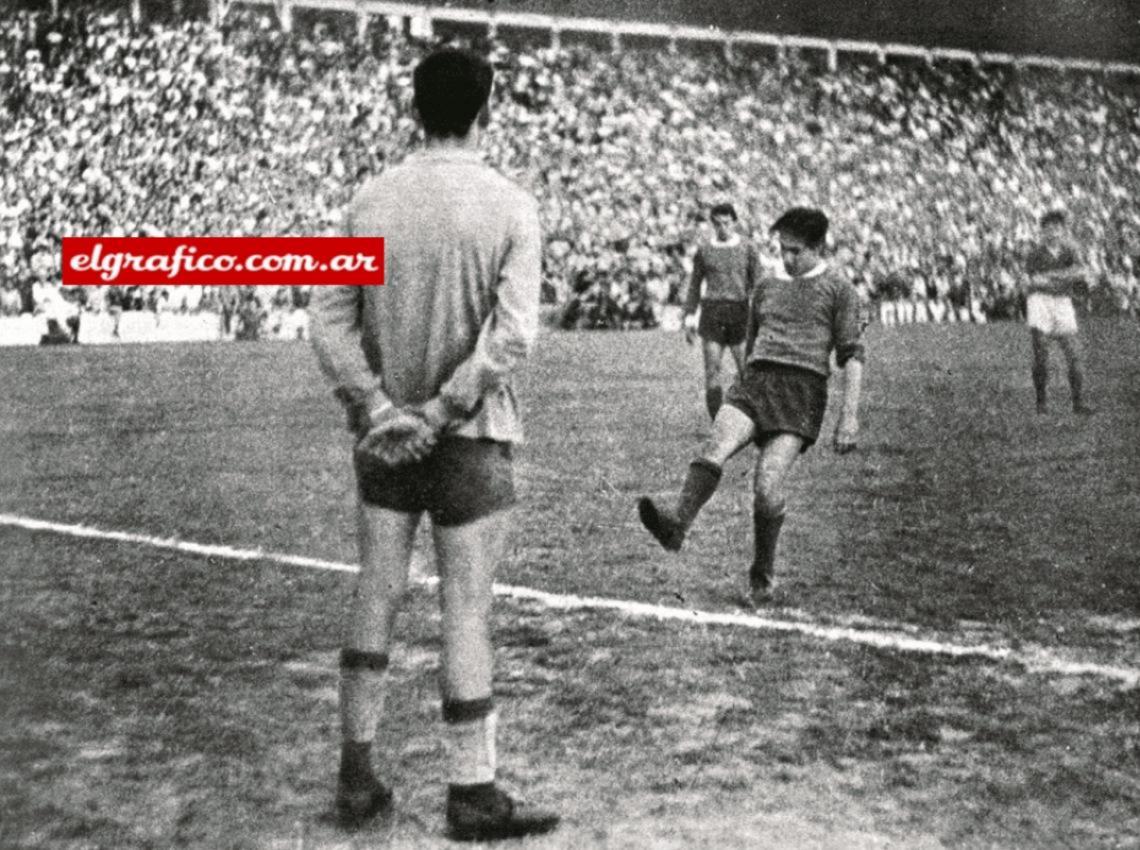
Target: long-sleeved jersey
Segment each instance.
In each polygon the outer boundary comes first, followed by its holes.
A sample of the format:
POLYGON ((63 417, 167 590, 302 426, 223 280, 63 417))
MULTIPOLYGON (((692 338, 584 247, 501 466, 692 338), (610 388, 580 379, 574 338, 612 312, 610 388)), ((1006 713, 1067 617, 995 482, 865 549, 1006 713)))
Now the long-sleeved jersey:
POLYGON ((349 207, 347 233, 385 238, 385 285, 372 287, 343 286, 315 287, 311 305, 313 342, 323 371, 341 393, 365 396, 373 408, 387 400, 399 405, 419 403, 438 395, 470 416, 454 434, 513 442, 522 440, 522 428, 510 375, 527 355, 537 334, 541 270, 541 239, 536 200, 485 164, 476 152, 427 150, 365 184, 349 207))
POLYGON ((1084 282, 1085 273, 1081 266, 1080 254, 1075 244, 1067 241, 1054 248, 1043 243, 1032 246, 1025 260, 1025 268, 1031 279, 1029 290, 1030 294, 1041 292, 1052 295, 1071 297, 1080 283, 1084 282), (1069 272, 1065 279, 1057 282, 1054 286, 1039 290, 1033 285, 1032 276, 1058 272, 1069 272))
POLYGON ((863 360, 863 313, 857 292, 850 283, 823 264, 815 270, 798 278, 768 277, 761 281, 750 305, 747 345, 747 362, 769 362, 799 367, 827 376, 830 372, 830 353, 835 350, 838 365, 843 366, 851 358, 863 360))
POLYGON ((701 246, 696 253, 684 310, 687 315, 696 311, 701 301, 748 301, 759 277, 761 268, 757 251, 750 241, 739 239, 726 243, 709 242, 701 246))

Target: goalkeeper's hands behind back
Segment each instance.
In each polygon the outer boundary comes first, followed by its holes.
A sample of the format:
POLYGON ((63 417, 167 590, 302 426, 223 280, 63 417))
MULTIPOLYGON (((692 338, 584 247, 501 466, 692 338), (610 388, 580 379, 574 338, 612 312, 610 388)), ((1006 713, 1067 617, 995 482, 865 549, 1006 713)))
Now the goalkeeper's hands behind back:
POLYGON ((388 402, 366 414, 367 428, 360 435, 354 451, 358 455, 365 455, 388 467, 397 467, 424 460, 437 444, 439 432, 414 408, 402 408, 388 402))

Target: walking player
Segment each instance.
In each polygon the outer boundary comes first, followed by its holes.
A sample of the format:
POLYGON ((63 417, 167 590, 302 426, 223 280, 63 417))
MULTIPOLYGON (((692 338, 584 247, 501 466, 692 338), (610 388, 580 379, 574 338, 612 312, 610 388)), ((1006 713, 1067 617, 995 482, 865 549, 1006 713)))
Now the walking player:
POLYGON ((725 350, 732 352, 738 375, 744 370, 744 353, 748 319, 748 302, 759 274, 760 266, 756 248, 735 230, 737 218, 734 206, 726 203, 714 206, 710 213, 714 233, 712 239, 699 247, 696 253, 684 310, 684 324, 689 341, 694 331, 701 338, 704 367, 706 404, 710 418, 714 420, 723 400, 723 384, 721 373, 725 350))

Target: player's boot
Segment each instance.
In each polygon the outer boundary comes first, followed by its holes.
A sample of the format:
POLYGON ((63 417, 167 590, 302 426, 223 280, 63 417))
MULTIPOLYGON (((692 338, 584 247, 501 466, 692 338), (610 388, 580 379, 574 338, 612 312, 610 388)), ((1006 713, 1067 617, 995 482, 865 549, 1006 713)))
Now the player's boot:
POLYGON ((668 511, 658 508, 654 502, 649 497, 642 497, 638 502, 639 517, 643 525, 666 550, 675 552, 681 549, 685 536, 685 529, 679 520, 668 511))
POLYGON ((492 783, 477 786, 450 786, 448 793, 446 815, 449 838, 458 841, 492 841, 547 833, 555 829, 560 822, 560 817, 553 812, 534 807, 515 799, 492 783))
POLYGON ((748 598, 749 605, 754 608, 758 608, 773 601, 776 582, 772 577, 759 577, 761 578, 750 577, 750 582, 748 598))
POLYGON ((393 807, 393 796, 392 791, 374 778, 369 784, 353 788, 341 780, 338 785, 335 805, 338 825, 347 830, 359 829, 374 819, 386 818, 391 815, 393 807))
POLYGON ((1082 402, 1075 402, 1073 406, 1073 410, 1077 415, 1088 416, 1095 414, 1095 408, 1082 402))

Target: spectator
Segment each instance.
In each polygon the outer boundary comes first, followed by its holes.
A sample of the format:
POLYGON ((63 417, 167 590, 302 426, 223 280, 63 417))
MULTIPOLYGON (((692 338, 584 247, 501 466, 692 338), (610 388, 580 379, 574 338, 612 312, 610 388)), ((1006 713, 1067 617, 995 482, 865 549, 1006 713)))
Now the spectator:
MULTIPOLYGON (((1082 244, 1102 246, 1102 286, 1134 292, 1140 239, 1140 96, 1127 79, 1096 74, 955 63, 846 64, 825 73, 793 58, 786 63, 633 50, 612 58, 586 46, 491 51, 501 80, 486 146, 491 163, 538 195, 548 244, 545 274, 547 296, 571 301, 575 325, 620 327, 652 325, 651 292, 675 292, 688 274, 691 247, 698 243, 709 206, 723 196, 738 199, 743 223, 760 233, 793 198, 830 211, 837 249, 851 251, 851 275, 870 296, 890 277, 933 284, 939 301, 966 285, 990 309, 1007 314, 1037 215, 1058 205, 1068 209, 1082 244), (791 168, 772 169, 776 152, 791 168)), ((400 160, 417 133, 410 111, 410 69, 427 48, 376 19, 361 44, 319 15, 298 16, 293 33, 282 33, 265 10, 233 8, 220 31, 196 21, 154 23, 136 32, 122 15, 14 13, 0 22, 0 269, 21 288, 59 253, 59 240, 67 234, 316 235, 334 232, 352 181, 400 160)), ((217 309, 225 294, 203 294, 199 308, 217 309)))
POLYGON ((19 292, 10 281, 4 281, 0 286, 0 316, 10 317, 20 315, 23 307, 22 299, 19 292))

